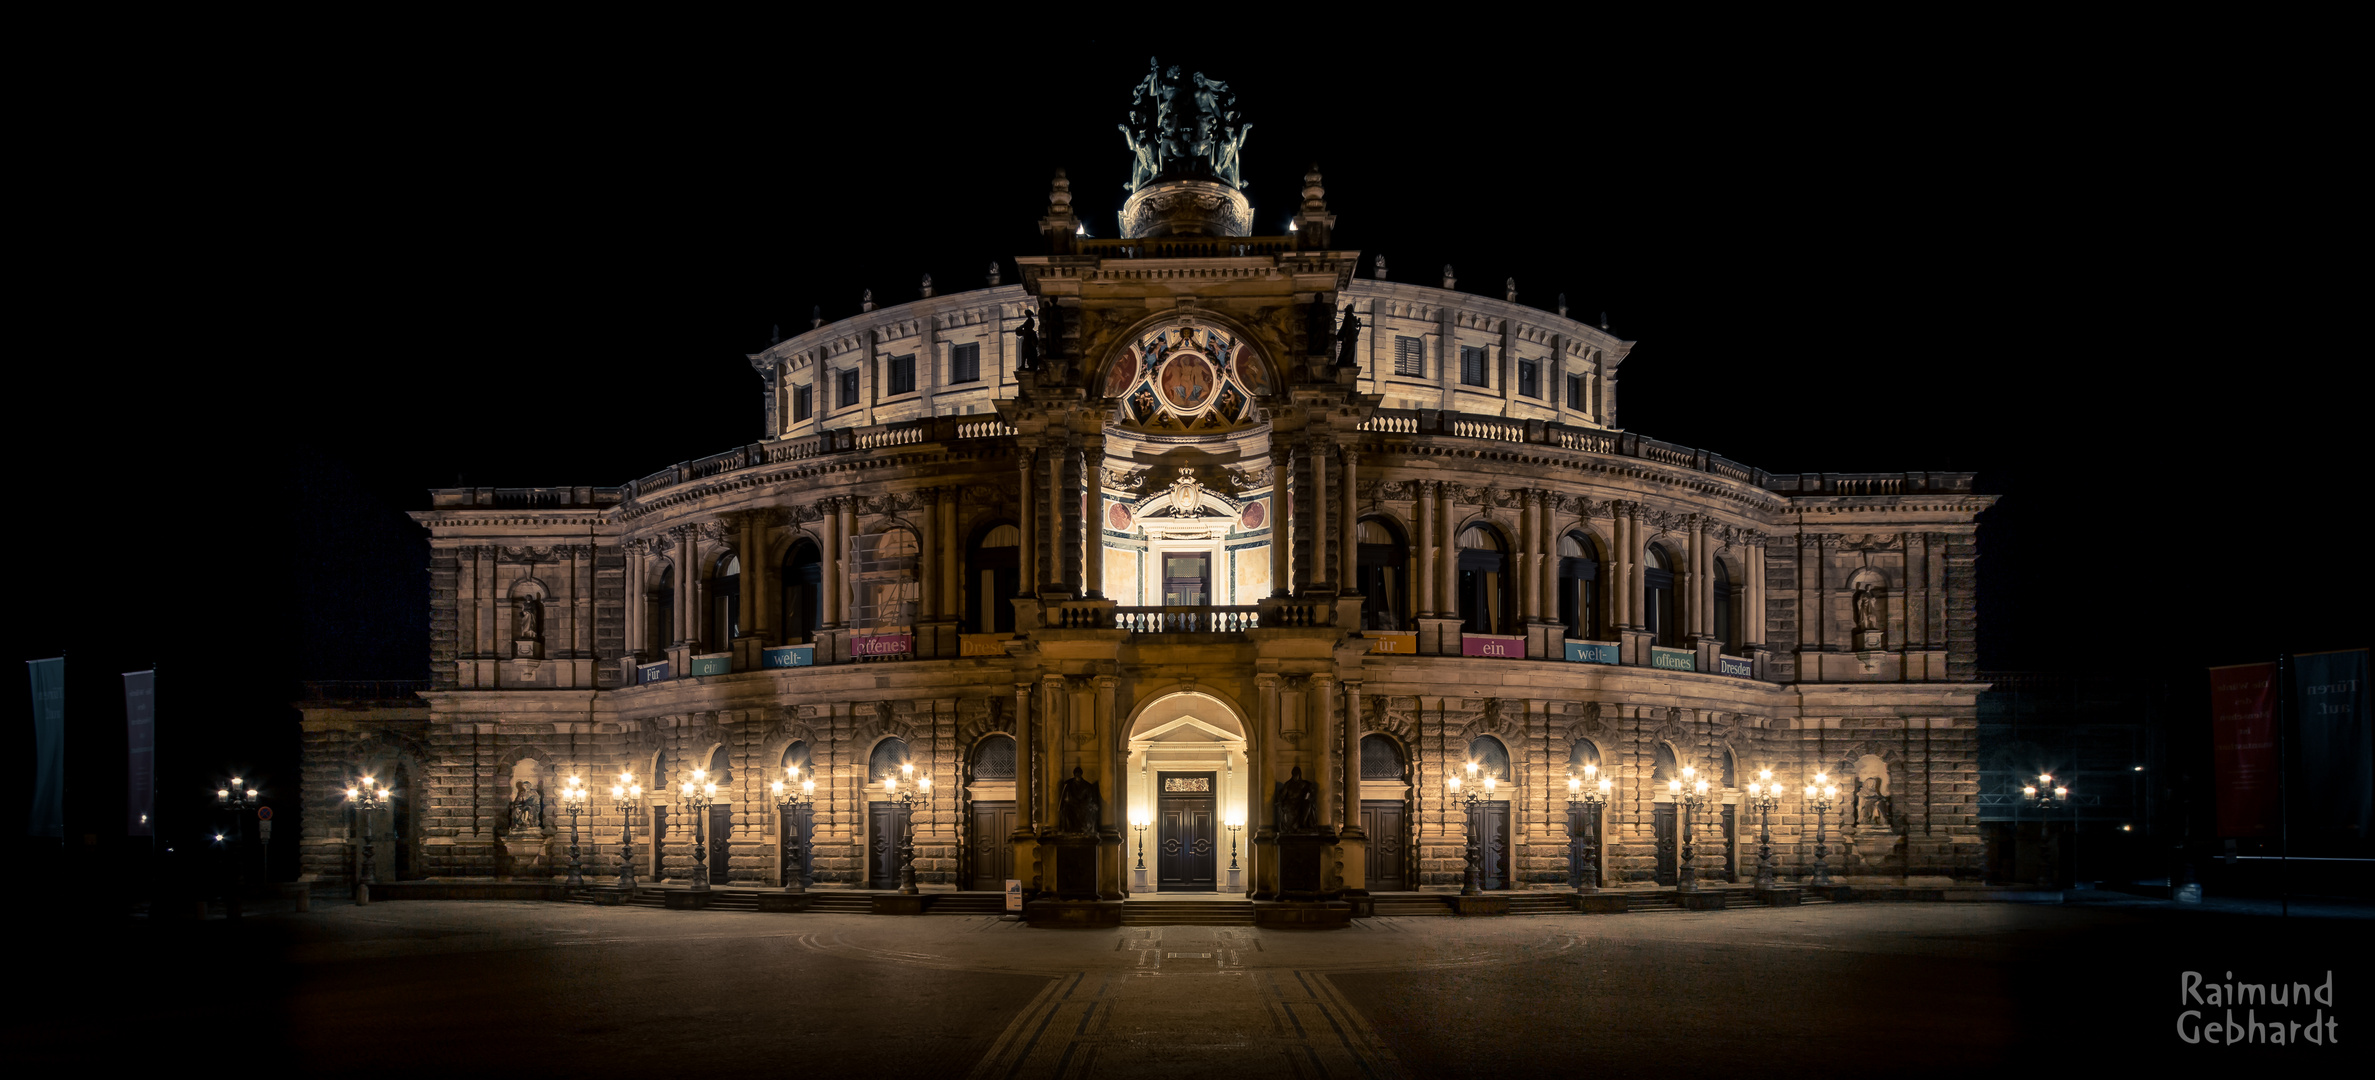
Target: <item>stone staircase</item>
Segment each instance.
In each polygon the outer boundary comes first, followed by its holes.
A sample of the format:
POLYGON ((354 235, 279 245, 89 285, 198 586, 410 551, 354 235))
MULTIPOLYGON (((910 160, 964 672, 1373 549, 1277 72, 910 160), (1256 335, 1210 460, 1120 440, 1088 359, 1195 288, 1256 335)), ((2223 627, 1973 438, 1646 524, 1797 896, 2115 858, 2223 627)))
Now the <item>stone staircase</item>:
POLYGON ((1244 900, 1223 900, 1169 901, 1156 899, 1142 900, 1133 899, 1123 903, 1122 924, 1128 926, 1192 925, 1197 926, 1254 926, 1253 902, 1244 900))
POLYGON ((1373 902, 1373 915, 1399 917, 1450 916, 1453 910, 1442 896, 1434 894, 1392 893, 1380 893, 1375 895, 1373 902))

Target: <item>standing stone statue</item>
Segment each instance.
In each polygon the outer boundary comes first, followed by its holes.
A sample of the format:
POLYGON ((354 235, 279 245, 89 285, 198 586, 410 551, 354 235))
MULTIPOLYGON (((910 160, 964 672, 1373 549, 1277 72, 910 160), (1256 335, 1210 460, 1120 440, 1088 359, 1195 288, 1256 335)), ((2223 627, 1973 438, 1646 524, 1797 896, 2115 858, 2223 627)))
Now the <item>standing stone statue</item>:
POLYGON ((1342 323, 1337 334, 1338 350, 1337 367, 1358 367, 1357 342, 1363 325, 1356 315, 1354 305, 1348 304, 1344 310, 1342 323))
POLYGON ((522 596, 516 600, 515 621, 515 640, 525 642, 541 642, 541 602, 533 596, 522 596))
POLYGON ((1094 832, 1101 823, 1102 800, 1097 784, 1083 778, 1081 767, 1075 766, 1070 777, 1059 784, 1060 828, 1062 832, 1078 834, 1094 832))
POLYGON ((510 803, 512 831, 539 830, 542 826, 542 798, 532 783, 526 780, 515 781, 515 793, 510 803))
POLYGON ((1022 322, 1015 332, 1018 338, 1018 371, 1038 371, 1040 355, 1039 334, 1036 326, 1034 313, 1028 310, 1023 313, 1022 322))
POLYGON ((1300 765, 1294 767, 1289 779, 1280 783, 1273 798, 1275 819, 1279 833, 1310 831, 1316 827, 1317 785, 1303 777, 1300 765))
POLYGON ((1854 608, 1855 630, 1860 631, 1878 631, 1882 629, 1880 588, 1869 581, 1856 585, 1854 593, 1854 608))

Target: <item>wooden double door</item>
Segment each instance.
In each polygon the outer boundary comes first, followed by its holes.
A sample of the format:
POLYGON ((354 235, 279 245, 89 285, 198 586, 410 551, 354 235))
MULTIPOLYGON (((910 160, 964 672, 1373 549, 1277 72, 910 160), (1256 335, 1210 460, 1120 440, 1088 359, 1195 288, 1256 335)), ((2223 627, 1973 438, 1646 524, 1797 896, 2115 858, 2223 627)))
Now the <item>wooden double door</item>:
POLYGON ((1408 877, 1409 867, 1405 803, 1400 800, 1364 800, 1361 804, 1361 826, 1367 837, 1365 885, 1370 891, 1398 891, 1410 888, 1408 877))
POLYGON ((869 888, 890 889, 899 887, 899 841, 904 823, 900 805, 893 802, 868 803, 869 813, 868 848, 869 888))
POLYGON ((1016 812, 1014 800, 976 801, 971 804, 968 842, 970 865, 969 888, 976 891, 1002 892, 1008 879, 1013 877, 1011 836, 1015 827, 1016 812))
POLYGON ((1208 772, 1183 773, 1163 772, 1157 774, 1157 888, 1161 891, 1216 891, 1219 838, 1216 817, 1215 773, 1208 772))
POLYGON ((1488 891, 1511 888, 1510 857, 1510 803, 1503 801, 1481 802, 1474 810, 1473 827, 1478 828, 1480 855, 1479 868, 1480 888, 1488 891))

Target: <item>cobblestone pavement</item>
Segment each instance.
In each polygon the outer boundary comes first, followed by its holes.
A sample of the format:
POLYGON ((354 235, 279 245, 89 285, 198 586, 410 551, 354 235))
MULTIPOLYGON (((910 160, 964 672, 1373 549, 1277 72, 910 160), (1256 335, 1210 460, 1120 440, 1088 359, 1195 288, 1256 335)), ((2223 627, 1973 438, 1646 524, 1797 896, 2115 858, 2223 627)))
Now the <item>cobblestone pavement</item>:
POLYGON ((90 1052, 223 1055, 245 1072, 524 1076, 601 1071, 715 1075, 1024 1078, 1059 1077, 1515 1077, 1627 1071, 1972 1075, 2085 1065, 2236 1064, 2269 1052, 2297 1062, 2318 1048, 2185 1046, 2176 1035, 2178 972, 2194 969, 2259 981, 2334 973, 2344 1047, 2375 1014, 2359 1005, 2373 954, 2367 920, 2281 920, 2144 905, 1867 904, 1660 915, 1370 919, 1333 933, 1196 926, 1049 931, 984 917, 892 917, 663 911, 533 903, 406 902, 117 931, 86 944, 60 995, 42 999, 7 1022, 12 1056, 29 1062, 90 1063, 90 1052))

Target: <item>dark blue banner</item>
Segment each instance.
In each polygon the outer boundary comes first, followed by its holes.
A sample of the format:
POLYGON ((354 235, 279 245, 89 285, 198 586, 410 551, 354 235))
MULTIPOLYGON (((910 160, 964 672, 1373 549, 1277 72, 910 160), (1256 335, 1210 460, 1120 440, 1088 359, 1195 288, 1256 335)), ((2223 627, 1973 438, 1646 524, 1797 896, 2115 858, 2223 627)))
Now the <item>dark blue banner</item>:
POLYGON ((154 836, 154 749, 155 745, 154 670, 127 673, 123 675, 127 722, 127 836, 154 836))
POLYGON ((2293 727, 2298 734, 2297 770, 2292 805, 2295 851, 2337 851, 2360 848, 2368 842, 2370 826, 2375 824, 2375 732, 2370 731, 2369 656, 2367 649, 2296 655, 2292 661, 2293 727))
POLYGON ((36 751, 32 804, 28 821, 28 835, 63 839, 63 740, 63 657, 28 662, 36 751))

